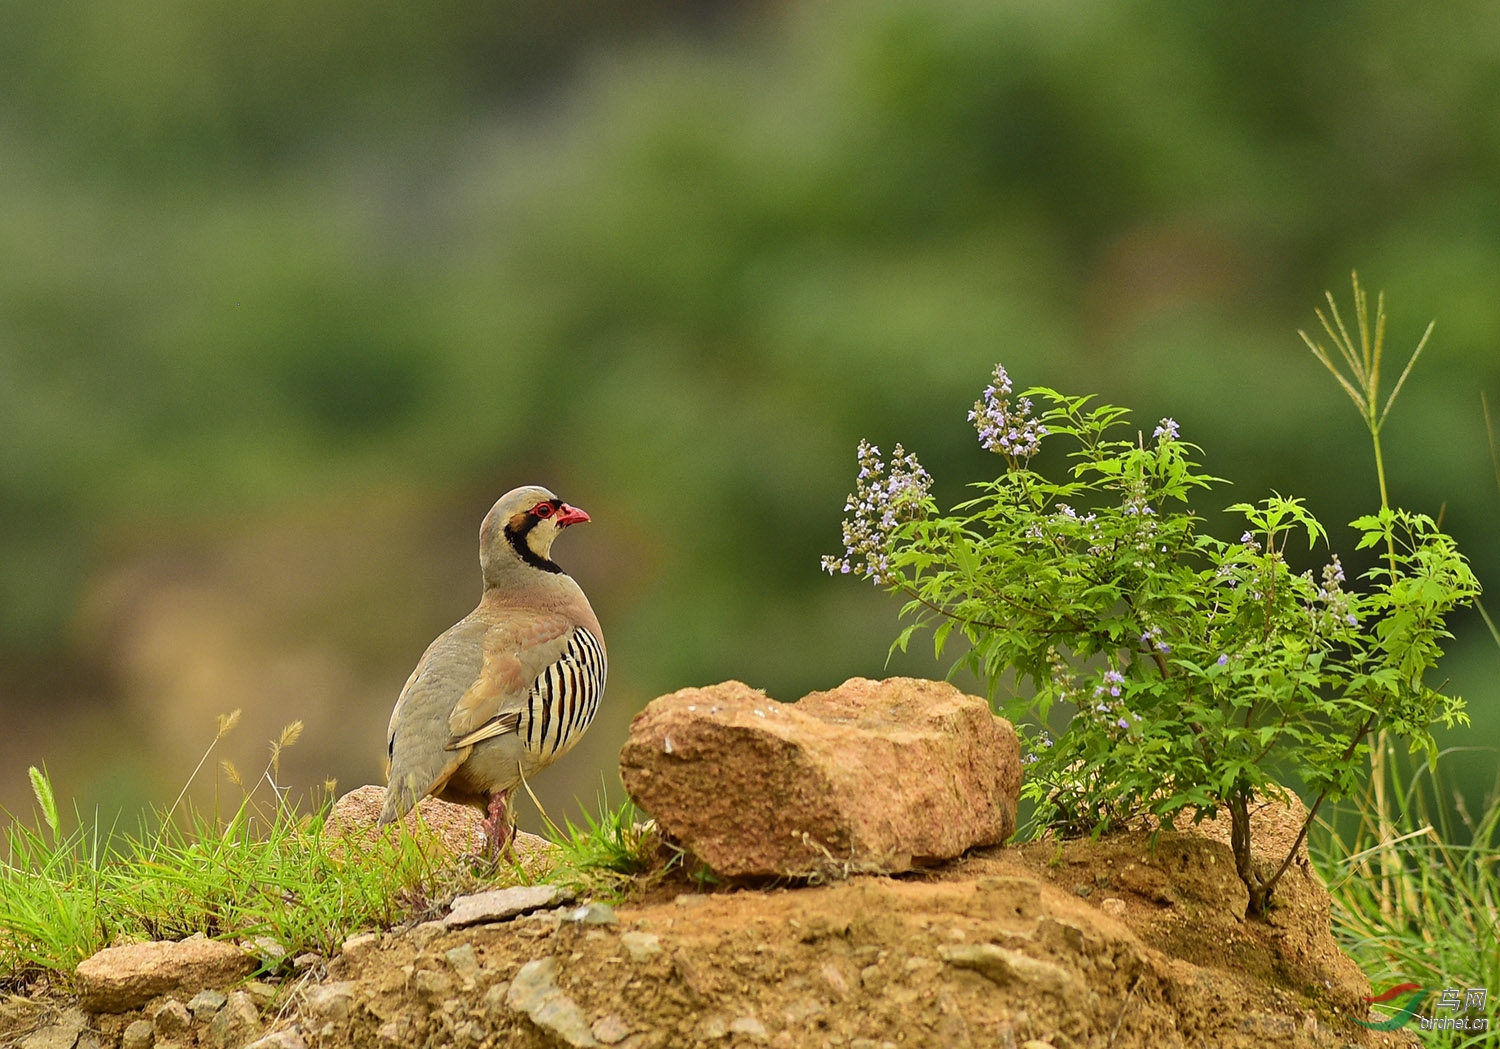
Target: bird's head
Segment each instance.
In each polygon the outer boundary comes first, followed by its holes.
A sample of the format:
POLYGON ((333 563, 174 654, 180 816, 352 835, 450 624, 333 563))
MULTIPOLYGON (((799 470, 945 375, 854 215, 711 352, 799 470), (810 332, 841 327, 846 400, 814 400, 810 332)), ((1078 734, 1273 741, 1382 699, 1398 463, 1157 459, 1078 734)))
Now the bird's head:
POLYGON ((558 534, 569 525, 590 521, 587 513, 562 501, 547 489, 539 486, 524 486, 508 492, 497 501, 486 516, 481 526, 480 560, 486 586, 499 585, 526 567, 550 573, 561 573, 562 569, 550 559, 550 549, 558 534))

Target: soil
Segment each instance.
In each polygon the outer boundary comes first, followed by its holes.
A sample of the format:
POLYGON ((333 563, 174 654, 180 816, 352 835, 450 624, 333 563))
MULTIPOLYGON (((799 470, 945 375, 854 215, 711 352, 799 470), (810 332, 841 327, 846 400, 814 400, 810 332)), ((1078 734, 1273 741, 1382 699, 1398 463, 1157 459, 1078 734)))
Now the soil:
MULTIPOLYGON (((566 1044, 612 1044, 634 1049, 677 1047, 998 1047, 1070 1049, 1125 1047, 1415 1046, 1410 1034, 1370 1032, 1353 1021, 1367 1016, 1368 983, 1329 935, 1328 897, 1305 859, 1288 868, 1267 921, 1250 920, 1222 827, 1201 832, 1130 833, 1104 839, 980 850, 941 867, 898 877, 863 876, 825 885, 718 888, 705 894, 680 875, 666 876, 616 908, 612 925, 582 922, 572 907, 497 924, 450 930, 435 922, 377 936, 277 988, 252 1031, 196 1025, 155 1046, 236 1045, 295 1027, 309 1049, 386 1046, 529 1049, 566 1044), (554 958, 556 984, 575 1008, 573 1042, 515 1007, 512 985, 527 961, 554 958), (317 1005, 314 987, 346 980, 342 1006, 317 1005)), ((0 1008, 0 1045, 20 1045, 66 1014, 66 999, 0 1008)), ((88 1045, 119 1046, 128 1024, 155 1016, 163 1001, 133 1013, 89 1018, 88 1045)), ((1282 814, 1261 817, 1257 841, 1290 845, 1292 822, 1282 814)))

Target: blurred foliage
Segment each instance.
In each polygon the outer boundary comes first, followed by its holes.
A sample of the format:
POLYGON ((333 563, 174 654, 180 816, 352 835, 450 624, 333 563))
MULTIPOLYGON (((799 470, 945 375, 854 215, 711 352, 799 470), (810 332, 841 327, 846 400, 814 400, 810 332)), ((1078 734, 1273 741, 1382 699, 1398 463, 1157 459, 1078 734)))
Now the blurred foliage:
MULTIPOLYGON (((1397 346, 1438 318, 1432 349, 1387 431, 1393 499, 1438 514, 1492 585, 1500 562, 1478 390, 1500 391, 1500 161, 1500 8, 1469 0, 1430 10, 1385 2, 843 2, 815 5, 494 2, 438 4, 82 0, 63 6, 0 2, 0 659, 12 668, 83 659, 68 637, 80 595, 103 563, 184 526, 222 529, 291 507, 401 487, 445 498, 543 479, 633 539, 633 563, 599 567, 589 589, 610 605, 608 575, 626 578, 609 627, 613 660, 637 696, 737 675, 789 699, 853 672, 879 674, 895 609, 819 576, 816 557, 835 548, 856 439, 905 440, 937 476, 939 502, 956 501, 983 458, 960 415, 1000 358, 1020 383, 1103 391, 1216 450, 1206 468, 1237 483, 1226 500, 1304 493, 1324 520, 1347 522, 1378 499, 1357 426, 1297 339, 1324 287, 1342 287, 1352 267, 1388 295, 1397 346)), ((1481 660, 1458 658, 1480 723, 1481 660)))

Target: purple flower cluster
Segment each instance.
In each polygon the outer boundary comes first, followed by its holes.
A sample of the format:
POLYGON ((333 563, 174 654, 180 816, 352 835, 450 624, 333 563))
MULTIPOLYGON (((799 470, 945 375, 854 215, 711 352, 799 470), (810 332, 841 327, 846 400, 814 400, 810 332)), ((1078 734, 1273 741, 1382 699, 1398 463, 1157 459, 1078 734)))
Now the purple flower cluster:
POLYGON ((1042 728, 1030 742, 1028 752, 1023 759, 1023 763, 1028 765, 1033 764, 1040 759, 1040 752, 1050 749, 1054 744, 1054 740, 1046 730, 1042 728))
POLYGON ((1134 714, 1124 709, 1121 699, 1125 679, 1122 673, 1114 669, 1103 672, 1100 684, 1093 691, 1095 702, 1094 710, 1120 730, 1128 730, 1137 718, 1134 714))
POLYGON ((1112 669, 1104 672, 1101 684, 1093 690, 1095 698, 1100 698, 1107 692, 1111 697, 1116 698, 1120 697, 1124 679, 1123 675, 1118 671, 1112 669))
POLYGON ((1160 442, 1164 443, 1177 440, 1179 436, 1179 424, 1172 418, 1163 418, 1153 432, 1153 438, 1160 442))
POLYGON ((982 399, 976 402, 967 417, 976 427, 980 443, 986 450, 1004 455, 1014 462, 1026 462, 1037 453, 1041 439, 1049 433, 1045 426, 1031 416, 1032 404, 1029 398, 1020 397, 1012 409, 1010 401, 1013 388, 1011 381, 1002 365, 997 364, 990 384, 984 390, 982 399))
POLYGON ((1141 644, 1148 649, 1152 649, 1164 655, 1170 653, 1172 647, 1167 643, 1161 640, 1161 629, 1154 626, 1147 629, 1140 637, 1141 644))
POLYGON ((1327 614, 1352 627, 1357 626, 1359 621, 1353 607, 1353 595, 1343 590, 1342 585, 1345 580, 1344 570, 1337 554, 1334 554, 1330 563, 1323 568, 1321 582, 1317 590, 1317 599, 1323 606, 1327 614))
POLYGON ((932 478, 914 456, 897 444, 888 467, 881 459, 879 448, 862 439, 858 448, 858 470, 855 493, 846 498, 846 517, 841 525, 845 554, 841 557, 829 555, 822 558, 821 567, 831 574, 854 574, 885 586, 898 582, 889 562, 894 533, 901 524, 924 517, 927 508, 932 478))

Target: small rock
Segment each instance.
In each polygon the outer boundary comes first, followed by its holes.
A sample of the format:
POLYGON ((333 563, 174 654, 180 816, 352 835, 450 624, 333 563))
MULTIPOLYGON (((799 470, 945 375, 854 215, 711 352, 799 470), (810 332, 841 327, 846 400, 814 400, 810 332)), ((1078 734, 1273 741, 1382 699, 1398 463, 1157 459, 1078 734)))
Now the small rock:
POLYGON ((356 984, 352 980, 310 986, 304 994, 305 1007, 309 1015, 321 1021, 338 1023, 347 1020, 351 1014, 355 998, 356 984))
POLYGON ((448 927, 443 920, 431 920, 420 923, 406 933, 407 939, 419 946, 425 946, 448 931, 448 927))
POLYGON ((574 898, 572 890, 557 885, 532 885, 493 890, 456 898, 453 902, 451 913, 443 920, 444 927, 453 928, 488 922, 500 922, 528 912, 556 906, 574 898))
POLYGON ((155 1041, 155 1028, 151 1021, 141 1019, 133 1021, 127 1025, 123 1033, 121 1045, 122 1049, 149 1049, 155 1041))
POLYGON ((381 942, 383 936, 377 932, 367 932, 350 937, 344 941, 341 950, 344 958, 351 963, 358 963, 375 950, 381 942))
POLYGON ((170 1038, 186 1033, 192 1022, 192 1016, 187 1008, 182 1002, 172 999, 162 1004, 156 1011, 152 1019, 156 1035, 163 1038, 170 1038))
POLYGON ((1122 916, 1126 910, 1125 900, 1113 897, 1109 897, 1100 902, 1100 906, 1103 911, 1111 916, 1118 917, 1122 916))
POLYGON ((848 981, 845 975, 835 963, 827 962, 820 968, 819 975, 834 996, 841 999, 847 997, 850 989, 848 981))
POLYGON ((289 1028, 269 1034, 246 1045, 243 1049, 307 1049, 299 1027, 294 1026, 289 1028))
POLYGON ((452 998, 456 990, 453 979, 445 973, 434 970, 423 969, 415 972, 412 979, 413 986, 417 994, 431 1004, 438 1005, 452 998))
POLYGON ((719 1040, 727 1037, 729 1033, 729 1027, 723 1018, 715 1015, 703 1019, 699 1026, 698 1032, 701 1039, 708 1040, 719 1040))
POLYGON ((755 1016, 741 1016, 732 1021, 728 1027, 731 1034, 743 1035, 757 1042, 769 1042, 769 1034, 764 1025, 755 1016))
POLYGON ((74 1049, 80 1033, 79 1028, 65 1025, 49 1025, 33 1032, 20 1043, 20 1049, 74 1049))
POLYGON ((248 994, 236 990, 229 995, 225 1004, 214 1016, 208 1027, 209 1041, 225 1049, 242 1043, 255 1033, 259 1026, 259 1012, 248 994))
POLYGON ((598 1041, 606 1045, 613 1045, 622 1041, 632 1033, 631 1027, 616 1013, 610 1013, 594 1022, 591 1028, 591 1032, 598 1041))
POLYGON ((240 944, 242 947, 259 959, 263 970, 270 971, 277 969, 286 961, 288 954, 287 948, 274 938, 262 935, 240 944))
POLYGON ((446 951, 444 957, 449 965, 459 977, 466 980, 476 978, 480 970, 480 965, 472 945, 466 943, 446 951))
POLYGON ((493 1016, 498 1016, 502 1007, 504 1007, 509 988, 509 981, 502 981, 493 985, 485 992, 482 1001, 487 1013, 493 1016))
POLYGON ((78 965, 75 974, 80 1006, 90 1012, 123 1012, 140 1006, 157 996, 172 993, 190 993, 204 988, 229 985, 250 974, 255 967, 254 959, 234 944, 204 939, 189 939, 180 942, 156 941, 103 949, 78 965))
POLYGON ((279 992, 279 988, 272 984, 258 980, 251 980, 240 985, 239 989, 248 994, 258 1009, 262 1009, 275 1000, 279 992))
POLYGON ((788 1025, 793 1026, 799 1025, 814 1017, 827 1011, 826 1006, 821 1001, 809 996, 795 1000, 785 1008, 783 1015, 788 1025))
POLYGON ((322 955, 315 952, 306 952, 296 956, 293 960, 293 969, 297 972, 305 972, 326 961, 322 955))
POLYGON ((553 957, 526 962, 511 982, 506 999, 507 1005, 513 1010, 526 1013, 534 1024, 569 1046, 581 1048, 599 1046, 585 1017, 574 1000, 558 987, 555 980, 556 962, 553 957))
POLYGON ((213 989, 206 989, 193 996, 187 1003, 187 1007, 197 1021, 201 1023, 208 1022, 227 1003, 227 997, 223 992, 213 989))
POLYGON ((919 860, 951 858, 975 846, 1000 843, 1014 831, 1021 770, 1018 738, 1009 722, 992 714, 986 700, 964 694, 948 683, 899 678, 876 681, 854 678, 831 691, 813 693, 794 704, 782 704, 737 681, 681 691, 654 700, 633 719, 620 759, 621 777, 634 802, 653 815, 659 827, 720 874, 731 877, 844 876, 852 872, 895 873, 911 869, 919 860))
POLYGON ((1075 981, 1067 971, 1054 963, 1031 958, 1024 954, 989 943, 938 948, 940 956, 952 966, 976 971, 995 982, 1003 985, 1013 982, 1023 982, 1065 998, 1075 992, 1075 981))
POLYGON ((406 1042, 401 1023, 396 1020, 390 1020, 380 1025, 376 1033, 377 1040, 384 1045, 400 1045, 406 1042))
POLYGON ((618 920, 613 907, 607 903, 597 902, 591 902, 572 911, 566 916, 568 921, 589 925, 610 925, 617 924, 618 920))
POLYGON ((621 934, 619 938, 622 945, 633 961, 638 963, 645 962, 653 957, 662 953, 659 935, 652 933, 630 931, 621 934))

